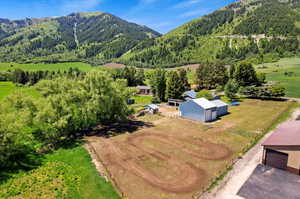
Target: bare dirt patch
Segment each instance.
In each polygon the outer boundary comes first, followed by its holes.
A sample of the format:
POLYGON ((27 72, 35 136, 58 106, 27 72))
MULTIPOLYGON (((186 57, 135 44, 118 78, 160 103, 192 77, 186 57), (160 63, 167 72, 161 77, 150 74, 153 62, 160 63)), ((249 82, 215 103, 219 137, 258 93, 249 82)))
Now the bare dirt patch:
POLYGON ((123 68, 126 66, 124 64, 112 63, 108 63, 103 66, 105 67, 114 69, 123 68))
MULTIPOLYGON (((252 100, 246 100, 238 107, 230 107, 230 114, 223 117, 217 122, 207 125, 194 121, 186 119, 165 117, 148 125, 141 125, 141 127, 135 128, 137 132, 130 133, 126 133, 126 127, 121 127, 123 133, 117 136, 106 138, 99 136, 87 138, 94 148, 97 155, 107 171, 109 178, 122 195, 131 199, 190 199, 199 197, 211 185, 214 180, 230 167, 243 150, 256 139, 258 133, 251 133, 261 131, 261 129, 265 129, 290 105, 286 102, 275 102, 252 100)), ((113 128, 108 127, 104 130, 112 131, 113 128)))

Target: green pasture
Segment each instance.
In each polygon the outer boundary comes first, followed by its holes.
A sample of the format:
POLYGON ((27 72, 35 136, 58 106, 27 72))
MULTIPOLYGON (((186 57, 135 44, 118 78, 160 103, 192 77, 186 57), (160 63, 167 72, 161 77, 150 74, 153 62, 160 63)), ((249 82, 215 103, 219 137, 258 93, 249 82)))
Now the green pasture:
POLYGON ((300 58, 284 58, 277 62, 258 65, 256 67, 257 70, 261 72, 265 72, 267 75, 267 80, 270 81, 274 81, 279 83, 285 87, 286 87, 287 91, 287 97, 300 98, 300 58), (291 73, 291 75, 287 75, 284 73, 291 73))
POLYGON ((25 86, 21 87, 17 87, 14 83, 10 82, 0 82, 0 100, 1 100, 5 97, 14 92, 21 92, 25 94, 26 95, 32 96, 34 97, 38 97, 39 95, 38 91, 37 91, 32 87, 27 87, 25 86))
POLYGON ((41 63, 33 64, 29 64, 9 63, 0 63, 0 71, 5 71, 9 70, 20 69, 28 71, 44 70, 55 71, 61 70, 59 71, 65 71, 69 69, 70 68, 77 68, 80 70, 84 71, 88 71, 92 69, 93 67, 90 65, 85 63, 79 62, 68 62, 64 63, 59 63, 49 64, 41 63))

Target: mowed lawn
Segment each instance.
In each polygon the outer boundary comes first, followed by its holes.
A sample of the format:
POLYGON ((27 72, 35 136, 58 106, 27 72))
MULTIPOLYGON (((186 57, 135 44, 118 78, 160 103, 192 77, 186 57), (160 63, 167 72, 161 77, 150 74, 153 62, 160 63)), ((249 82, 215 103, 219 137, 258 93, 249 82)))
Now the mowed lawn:
POLYGON ((258 69, 256 70, 267 73, 267 80, 270 81, 274 81, 278 82, 282 85, 287 89, 286 91, 287 97, 300 98, 300 58, 284 58, 286 59, 282 59, 278 62, 274 63, 263 64, 255 67, 258 69), (293 75, 289 76, 288 76, 283 73, 292 71, 293 75), (267 68, 262 68, 262 66, 264 66, 267 68))
POLYGON ((11 82, 0 82, 0 100, 1 100, 5 97, 14 92, 22 92, 23 94, 35 97, 38 97, 39 95, 38 91, 37 91, 32 87, 19 87, 15 86, 15 84, 11 82))
POLYGON ((110 183, 106 182, 104 178, 100 177, 87 151, 82 147, 78 146, 70 149, 61 149, 51 154, 44 156, 41 161, 41 165, 36 169, 27 172, 23 172, 13 175, 9 180, 4 183, 0 183, 0 198, 13 199, 20 198, 33 199, 40 198, 55 199, 59 198, 82 199, 122 199, 115 191, 113 186, 110 183))
POLYGON ((56 71, 60 70, 61 71, 66 71, 70 68, 78 68, 79 70, 86 71, 93 69, 94 68, 90 65, 85 63, 79 62, 65 62, 67 63, 62 63, 46 64, 42 63, 34 64, 29 64, 9 63, 0 63, 0 72, 3 71, 11 70, 20 69, 28 71, 47 70, 52 71, 56 71))
POLYGON ((96 137, 89 137, 90 144, 95 150, 107 169, 108 173, 118 190, 131 199, 150 199, 157 198, 180 199, 196 198, 215 184, 215 180, 230 168, 235 160, 250 148, 253 144, 278 123, 287 118, 292 108, 296 108, 296 103, 288 102, 253 100, 245 99, 239 107, 229 107, 230 114, 215 122, 205 124, 187 119, 162 117, 164 118, 159 118, 150 125, 134 133, 129 133, 117 136, 107 139, 96 137))

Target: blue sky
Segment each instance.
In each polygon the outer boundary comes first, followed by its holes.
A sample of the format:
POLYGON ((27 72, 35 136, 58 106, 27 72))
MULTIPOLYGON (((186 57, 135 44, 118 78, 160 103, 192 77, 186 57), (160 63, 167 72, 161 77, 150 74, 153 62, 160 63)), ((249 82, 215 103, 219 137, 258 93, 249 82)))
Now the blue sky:
POLYGON ((235 0, 4 0, 1 2, 0 13, 0 18, 20 19, 25 18, 52 16, 60 16, 69 14, 73 12, 82 11, 96 11, 109 12, 126 20, 147 26, 162 33, 165 33, 191 20, 211 12, 228 4, 237 1, 235 0))

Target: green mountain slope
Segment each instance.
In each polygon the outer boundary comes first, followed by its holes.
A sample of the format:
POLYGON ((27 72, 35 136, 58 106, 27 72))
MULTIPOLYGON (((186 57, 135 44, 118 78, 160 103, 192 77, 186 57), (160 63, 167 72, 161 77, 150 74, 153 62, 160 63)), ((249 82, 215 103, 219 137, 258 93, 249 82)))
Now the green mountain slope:
POLYGON ((300 24, 300 0, 242 0, 219 10, 183 25, 182 26, 159 38, 146 40, 140 43, 121 57, 120 62, 143 66, 149 66, 160 65, 171 66, 197 62, 201 62, 217 60, 223 60, 229 62, 246 59, 251 59, 256 62, 262 62, 267 59, 294 54, 299 52, 300 24))
POLYGON ((54 18, 32 19, 13 21, 5 19, 0 19, 0 61, 17 61, 21 62, 32 61, 63 61, 96 58, 100 60, 107 60, 119 57, 137 44, 143 40, 160 36, 160 34, 146 27, 125 21, 108 13, 103 13, 98 12, 94 13, 74 13, 68 16, 54 18))

